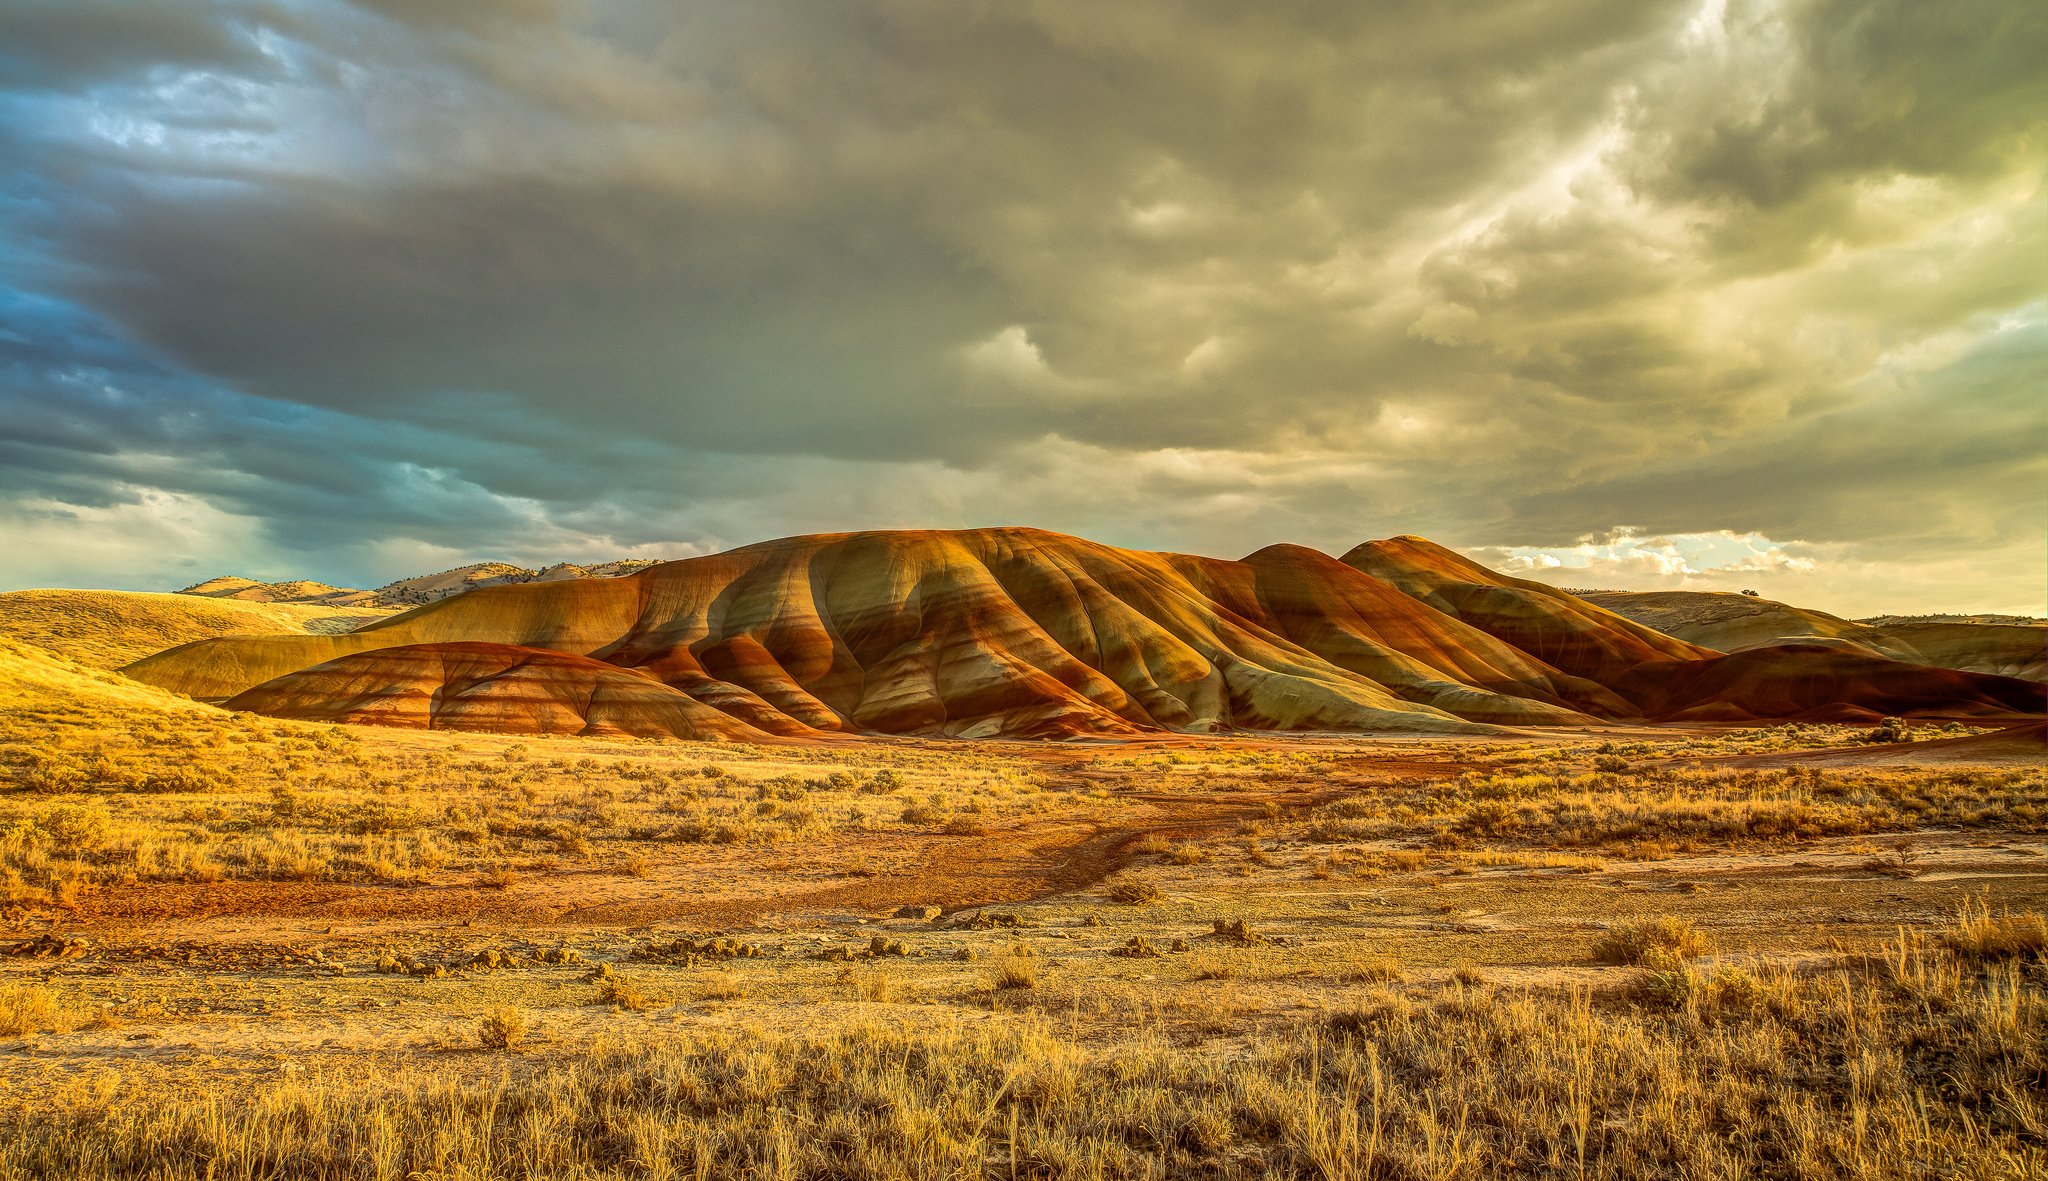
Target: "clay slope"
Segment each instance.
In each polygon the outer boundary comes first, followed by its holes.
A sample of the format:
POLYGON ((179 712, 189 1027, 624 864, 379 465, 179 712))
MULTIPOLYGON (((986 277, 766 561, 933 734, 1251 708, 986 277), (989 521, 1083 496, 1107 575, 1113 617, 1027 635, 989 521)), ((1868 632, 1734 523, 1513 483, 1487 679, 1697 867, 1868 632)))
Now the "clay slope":
MULTIPOLYGON (((1718 657, 1555 591, 1545 597, 1484 570, 1419 542, 1403 547, 1459 577, 1401 574, 1404 585, 1296 546, 1273 546, 1239 561, 1123 550, 1035 529, 802 536, 662 565, 623 578, 532 582, 475 589, 343 636, 209 641, 163 652, 129 668, 131 676, 190 694, 268 711, 334 709, 333 701, 428 698, 471 693, 478 653, 465 649, 460 663, 434 663, 446 645, 492 645, 490 660, 514 662, 513 648, 590 657, 575 666, 543 661, 518 676, 552 678, 546 702, 525 704, 553 720, 522 723, 485 709, 406 706, 405 724, 527 726, 554 733, 571 724, 555 711, 607 668, 627 670, 764 733, 801 736, 830 732, 1039 737, 1225 730, 1476 732, 1497 725, 1571 725, 1671 708, 1664 673, 1718 657)), ((670 716, 630 723, 620 710, 668 708, 658 694, 581 721, 636 733, 689 731, 670 716)), ((381 710, 350 705, 334 714, 364 721, 381 710)), ((530 699, 524 688, 499 693, 506 704, 530 699)), ((1916 704, 1928 695, 1915 690, 1895 698, 1916 704)))
POLYGON ((1880 624, 1852 621, 1766 599, 1724 592, 1676 591, 1646 592, 1585 592, 1580 598, 1671 636, 1725 652, 1820 639, 1857 651, 1938 667, 2039 681, 2048 679, 2048 629, 2038 624, 1905 619, 1880 624))
POLYGON ((1874 721, 1884 716, 1999 718, 2043 712, 2042 686, 2017 679, 1917 665, 1822 644, 1785 644, 1676 664, 1642 666, 1626 675, 1617 688, 1656 720, 1743 720, 1766 718, 1854 722, 1874 721))
POLYGON ((738 740, 767 738, 765 734, 646 675, 580 656, 508 645, 466 642, 399 646, 340 658, 271 680, 226 702, 227 708, 303 720, 364 723, 418 729, 463 729, 516 734, 616 735, 738 740))
POLYGON ((392 615, 391 611, 275 604, 236 600, 213 600, 169 593, 40 589, 0 593, 0 636, 14 638, 98 668, 115 669, 170 646, 205 638, 232 635, 339 633, 392 615))
POLYGON ((1344 555, 1342 562, 1394 585, 1418 599, 1572 675, 1607 684, 1646 661, 1701 659, 1714 654, 1710 649, 1680 640, 1545 584, 1504 576, 1419 537, 1402 536, 1363 544, 1344 555))

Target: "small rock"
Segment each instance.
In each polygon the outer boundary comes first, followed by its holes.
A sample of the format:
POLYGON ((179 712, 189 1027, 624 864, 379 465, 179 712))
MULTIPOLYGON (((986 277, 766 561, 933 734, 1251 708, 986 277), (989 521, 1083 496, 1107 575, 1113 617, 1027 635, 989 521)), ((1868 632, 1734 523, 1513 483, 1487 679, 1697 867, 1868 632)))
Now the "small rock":
POLYGON ((893 917, 918 920, 927 922, 935 920, 943 914, 943 908, 937 905, 923 904, 909 904, 896 909, 893 917))

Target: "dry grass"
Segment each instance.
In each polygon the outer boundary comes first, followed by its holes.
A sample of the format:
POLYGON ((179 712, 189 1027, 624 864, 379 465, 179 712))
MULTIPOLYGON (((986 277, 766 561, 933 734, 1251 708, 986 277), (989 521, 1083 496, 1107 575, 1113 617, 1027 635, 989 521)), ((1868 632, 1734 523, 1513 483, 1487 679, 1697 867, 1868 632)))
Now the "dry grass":
POLYGON ((659 849, 694 845, 771 847, 789 842, 918 828, 967 834, 995 821, 1060 812, 1083 815, 1115 808, 1112 799, 1050 792, 1021 760, 893 750, 721 747, 714 766, 697 744, 634 742, 424 742, 393 732, 293 723, 219 711, 0 642, 0 910, 65 906, 106 883, 248 880, 421 885, 459 879, 509 891, 527 867, 564 862, 636 879, 655 874, 659 849), (914 803, 894 816, 882 806, 892 797, 914 803))
POLYGON ((382 609, 265 603, 140 592, 64 590, 28 590, 0 593, 0 633, 95 668, 114 669, 179 644, 226 635, 289 634, 334 634, 393 614, 382 609))
POLYGON ((2022 959, 2039 960, 2048 956, 2048 920, 2040 913, 1993 913, 1988 902, 1979 898, 1965 900, 1952 924, 1942 933, 1943 943, 1953 952, 1977 963, 2022 959))
POLYGON ((1040 966, 1038 959, 1026 946, 1016 945, 992 963, 988 973, 988 986, 997 991, 1035 988, 1038 982, 1040 966))
POLYGON ((692 1176, 910 1176, 1259 1177, 2013 1177, 2040 1174, 2047 1117, 2048 1011, 2039 982, 2000 965, 1984 969, 1924 941, 1902 943, 1883 958, 1807 976, 1777 969, 1691 979, 1678 1001, 1453 986, 1436 991, 1375 990, 1333 1014, 1287 1022, 1223 1056, 1138 1035, 1105 1045, 1083 1044, 1033 1016, 921 1025, 844 1019, 801 1034, 711 1033, 682 1039, 642 1036, 540 1060, 530 1072, 459 1078, 429 1066, 373 1077, 285 1080, 238 1093, 160 1094, 132 1085, 74 1085, 18 1112, 0 1146, 0 1174, 29 1178, 192 1178, 230 1176, 645 1177, 649 1161, 692 1176))
MULTIPOLYGON (((1589 852, 1641 860, 1707 848, 1787 848, 1815 839, 1909 832, 1925 828, 1989 829, 2012 832, 2048 832, 2048 768, 1986 769, 1755 769, 1679 763, 1603 771, 1583 756, 1561 751, 1552 757, 1441 779, 1374 788, 1322 810, 1290 831, 1314 842, 1417 841, 1434 850, 1486 849, 1496 856, 1581 857, 1588 867, 1600 864, 1589 852)), ((1428 852, 1398 848, 1385 854, 1388 868, 1411 873, 1427 864, 1428 852)))

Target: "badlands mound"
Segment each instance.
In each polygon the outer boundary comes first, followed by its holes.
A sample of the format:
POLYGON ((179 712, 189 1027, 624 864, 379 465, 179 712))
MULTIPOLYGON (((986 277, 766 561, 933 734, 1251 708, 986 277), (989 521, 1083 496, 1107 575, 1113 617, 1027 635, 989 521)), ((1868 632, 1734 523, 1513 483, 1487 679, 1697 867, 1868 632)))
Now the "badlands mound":
POLYGON ((262 634, 317 634, 343 632, 367 622, 390 617, 391 611, 199 598, 180 594, 82 590, 40 589, 0 593, 0 634, 95 667, 114 669, 171 646, 211 637, 262 634))
POLYGON ((1962 671, 1988 673, 2036 681, 2048 680, 2048 626, 2023 621, 1893 617, 1878 621, 1855 621, 1762 598, 1724 592, 1676 591, 1640 592, 1606 591, 1583 593, 1580 598, 1669 635, 1727 653, 1773 645, 1825 641, 1844 650, 1962 671))
POLYGON ((181 646, 129 666, 131 677, 190 695, 286 716, 542 733, 597 731, 702 737, 731 722, 756 732, 802 738, 828 732, 1040 737, 1224 730, 1486 732, 1495 727, 1683 717, 1811 717, 1920 711, 1951 716, 2004 717, 2042 712, 2040 689, 2020 682, 1797 648, 1769 649, 1733 667, 1721 653, 1659 633, 1559 590, 1504 578, 1416 537, 1367 544, 1340 561, 1298 546, 1270 546, 1238 561, 1124 550, 1034 529, 801 536, 661 565, 622 578, 539 581, 483 587, 341 635, 216 639, 181 646))
POLYGON ((418 729, 441 728, 528 733, 756 740, 769 736, 719 710, 678 693, 648 675, 570 654, 509 645, 460 642, 401 646, 338 659, 252 688, 225 703, 228 708, 293 719, 363 723, 418 729))

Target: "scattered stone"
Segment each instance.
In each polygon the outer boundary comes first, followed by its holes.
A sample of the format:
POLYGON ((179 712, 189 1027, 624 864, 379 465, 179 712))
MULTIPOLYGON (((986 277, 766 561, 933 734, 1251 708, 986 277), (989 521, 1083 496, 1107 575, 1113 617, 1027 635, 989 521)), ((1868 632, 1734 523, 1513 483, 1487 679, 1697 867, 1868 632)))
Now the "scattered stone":
POLYGON ((928 922, 937 920, 943 913, 943 907, 927 904, 909 904, 898 908, 894 913, 895 918, 915 919, 928 922))
POLYGON ((1244 947, 1269 942, 1266 937, 1252 930, 1242 918, 1232 920, 1216 919, 1212 921, 1212 932, 1210 938, 1222 939, 1244 947))
POLYGON ((58 935, 47 932, 8 947, 10 955, 68 959, 83 955, 90 951, 92 946, 89 940, 76 936, 58 935))
POLYGON ((955 923, 954 926, 975 929, 1017 928, 1029 925, 1014 913, 990 911, 976 911, 955 923))
POLYGON ((725 937, 702 939, 679 937, 667 943, 651 943, 627 953, 629 959, 647 962, 692 965, 702 960, 725 960, 737 958, 762 958, 767 954, 761 944, 725 937))

